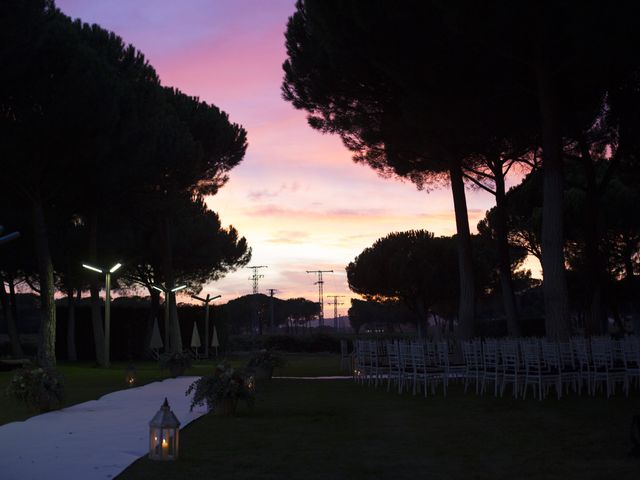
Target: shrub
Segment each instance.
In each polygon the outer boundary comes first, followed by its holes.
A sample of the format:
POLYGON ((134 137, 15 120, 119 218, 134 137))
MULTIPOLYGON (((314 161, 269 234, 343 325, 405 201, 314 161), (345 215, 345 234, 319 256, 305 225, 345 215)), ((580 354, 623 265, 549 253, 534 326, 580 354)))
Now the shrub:
POLYGON ((233 351, 252 351, 264 349, 286 352, 305 353, 332 352, 340 352, 340 341, 339 337, 325 334, 314 334, 309 336, 276 335, 259 337, 260 336, 237 336, 230 339, 230 349, 233 351))
POLYGON ((36 368, 32 369, 19 369, 13 376, 7 388, 7 394, 20 402, 43 411, 48 411, 55 402, 60 406, 63 398, 64 388, 63 384, 64 380, 62 375, 54 369, 46 368, 36 368))
POLYGON ((286 364, 285 358, 266 349, 264 349, 253 354, 249 360, 247 366, 247 370, 254 370, 258 368, 271 369, 284 367, 286 364))
POLYGON ((160 355, 159 360, 159 367, 162 369, 169 369, 176 368, 187 369, 192 366, 192 362, 193 356, 191 352, 186 350, 182 352, 166 353, 160 355))

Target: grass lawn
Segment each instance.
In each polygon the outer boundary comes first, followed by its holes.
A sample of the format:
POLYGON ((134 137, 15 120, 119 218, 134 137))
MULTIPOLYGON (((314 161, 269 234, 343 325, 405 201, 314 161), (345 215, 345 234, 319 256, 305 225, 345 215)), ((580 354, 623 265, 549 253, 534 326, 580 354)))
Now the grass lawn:
POLYGON ((349 375, 349 372, 344 372, 340 370, 340 356, 333 354, 290 354, 285 356, 286 366, 275 370, 274 376, 332 376, 349 375))
MULTIPOLYGON (((228 418, 206 415, 187 426, 181 433, 181 459, 176 463, 152 462, 143 457, 124 472, 119 479, 312 479, 496 479, 635 479, 640 477, 640 460, 628 458, 631 416, 640 414, 640 395, 636 392, 628 400, 620 395, 611 399, 568 396, 559 401, 551 397, 545 401, 501 399, 465 394, 455 385, 446 398, 400 395, 342 380, 325 381, 273 380, 258 385, 259 394, 253 411, 241 404, 236 417, 228 418)), ((110 369, 97 368, 87 364, 63 364, 58 367, 66 376, 67 405, 96 398, 123 387, 125 364, 116 364, 110 369)), ((289 355, 287 367, 275 372, 281 376, 339 375, 339 355, 289 355)), ((25 418, 34 414, 5 396, 0 396, 0 424, 25 418)), ((153 362, 136 364, 140 384, 167 377, 153 362)), ((208 372, 217 362, 198 362, 186 375, 198 375, 208 372)), ((11 374, 0 372, 0 390, 4 388, 11 374)), ((241 366, 247 358, 230 358, 232 365, 241 366)))
MULTIPOLYGON (((525 401, 463 393, 455 386, 446 398, 399 395, 341 380, 325 381, 274 380, 261 385, 255 408, 251 410, 241 406, 235 419, 207 415, 189 425, 181 433, 181 457, 177 463, 152 462, 145 458, 140 459, 117 478, 121 480, 148 479, 399 479, 407 478, 454 479, 640 479, 640 460, 628 458, 631 416, 640 413, 640 397, 637 393, 628 399, 620 396, 610 399, 569 396, 559 401, 551 398, 541 402, 531 399, 525 401)), ((303 370, 302 365, 311 359, 300 358, 289 364, 289 368, 303 370)))
MULTIPOLYGON (((57 369, 64 375, 65 387, 65 395, 63 407, 96 399, 108 393, 125 388, 125 375, 126 363, 115 363, 108 369, 96 367, 93 363, 86 362, 68 363, 63 362, 58 364, 57 369)), ((0 372, 0 425, 10 422, 23 420, 39 413, 5 395, 5 390, 14 372, 0 372)), ((168 372, 159 370, 156 363, 147 362, 136 365, 138 379, 137 386, 169 377, 168 372)))
MULTIPOLYGON (((87 401, 97 399, 108 393, 126 388, 124 381, 127 362, 114 362, 109 369, 101 368, 90 362, 60 362, 57 368, 65 377, 65 392, 64 407, 87 401)), ((339 360, 333 355, 301 355, 288 355, 286 368, 276 370, 276 375, 298 376, 307 375, 339 375, 339 360)), ((21 421, 39 413, 6 396, 4 392, 14 372, 0 372, 0 425, 15 421, 21 421)), ((135 362, 138 377, 137 386, 169 377, 168 371, 160 371, 156 362, 135 362)), ((191 369, 187 370, 185 375, 202 375, 211 371, 212 367, 223 360, 211 360, 209 361, 196 361, 191 369)), ((247 357, 232 357, 226 360, 237 368, 246 364, 247 357)))
MULTIPOLYGON (((60 362, 56 368, 64 375, 65 383, 65 395, 63 407, 99 398, 104 395, 125 388, 125 371, 127 366, 127 362, 115 362, 107 369, 98 367, 92 362, 60 362)), ((21 421, 39 413, 19 403, 5 395, 5 390, 14 372, 0 372, 0 425, 14 421, 21 421)), ((135 362, 137 374, 137 386, 164 379, 170 377, 167 370, 161 371, 158 367, 156 362, 135 362)), ((207 362, 200 361, 194 363, 193 367, 186 371, 185 375, 201 375, 211 370, 215 362, 211 361, 207 362)), ((244 361, 238 358, 232 362, 239 365, 244 361)))

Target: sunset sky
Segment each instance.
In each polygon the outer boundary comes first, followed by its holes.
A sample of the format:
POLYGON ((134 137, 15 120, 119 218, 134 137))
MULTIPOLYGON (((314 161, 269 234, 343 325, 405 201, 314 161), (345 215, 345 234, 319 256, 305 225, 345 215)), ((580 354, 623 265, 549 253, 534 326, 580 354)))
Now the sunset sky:
MULTIPOLYGON (((160 76, 162 83, 219 106, 248 131, 249 147, 243 163, 231 172, 230 182, 207 204, 219 214, 224 225, 232 224, 246 237, 253 251, 252 265, 269 265, 261 271, 260 291, 275 287, 279 298, 299 296, 317 300, 316 278, 304 271, 322 269, 336 272, 325 276, 325 295, 349 295, 344 267, 363 249, 390 232, 423 228, 442 236, 455 233, 451 195, 448 187, 428 193, 417 191, 412 184, 378 177, 370 168, 354 163, 338 137, 322 135, 308 126, 304 112, 297 111, 281 98, 282 64, 285 59, 284 34, 287 20, 294 10, 295 0, 95 0, 57 0, 57 5, 66 14, 111 30, 143 52, 160 76)), ((205 287, 204 293, 223 294, 223 301, 251 292, 250 270, 243 269, 205 287)), ((493 206, 494 198, 485 193, 468 191, 470 223, 473 229, 488 207, 493 206)), ((349 305, 346 297, 339 313, 344 314, 349 305)), ((333 309, 325 304, 325 316, 331 318, 333 309)))

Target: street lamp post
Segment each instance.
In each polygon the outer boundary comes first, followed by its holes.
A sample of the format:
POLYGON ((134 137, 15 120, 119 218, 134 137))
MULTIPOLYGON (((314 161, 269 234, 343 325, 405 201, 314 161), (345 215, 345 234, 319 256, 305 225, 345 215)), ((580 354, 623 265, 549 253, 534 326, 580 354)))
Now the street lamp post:
POLYGON ((202 302, 204 302, 205 306, 205 358, 209 359, 209 302, 216 299, 221 297, 221 294, 211 298, 210 294, 207 294, 206 298, 202 298, 192 294, 192 298, 196 299, 202 302))
POLYGON ((110 293, 111 287, 111 274, 116 272, 121 267, 121 263, 117 263, 109 269, 102 269, 85 264, 81 264, 85 268, 105 275, 105 288, 106 292, 105 301, 105 312, 104 335, 104 367, 110 367, 110 309, 111 297, 110 293))
POLYGON ((172 289, 168 289, 160 285, 152 285, 152 289, 153 288, 163 293, 165 297, 165 352, 170 352, 174 345, 171 345, 169 331, 170 333, 170 314, 171 294, 172 294, 187 287, 187 285, 183 285, 176 287, 172 289))

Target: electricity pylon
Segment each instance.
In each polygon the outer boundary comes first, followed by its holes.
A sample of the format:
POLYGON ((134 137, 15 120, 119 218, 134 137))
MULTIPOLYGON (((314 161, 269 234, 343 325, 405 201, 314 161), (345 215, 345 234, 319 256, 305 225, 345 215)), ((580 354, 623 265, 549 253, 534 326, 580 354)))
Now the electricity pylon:
POLYGON ((253 270, 253 273, 251 277, 249 277, 250 282, 252 280, 253 294, 257 294, 258 292, 258 283, 260 278, 264 278, 264 275, 258 274, 258 269, 264 268, 268 268, 268 266, 267 266, 261 265, 263 266, 256 266, 246 267, 253 270))
POLYGON ((343 295, 331 295, 328 297, 333 299, 333 302, 329 301, 328 304, 334 306, 334 330, 338 331, 338 323, 337 306, 342 304, 343 306, 344 302, 338 302, 338 298, 342 298, 345 296, 343 295))
POLYGON ((271 288, 266 290, 269 292, 270 298, 270 318, 269 333, 274 333, 274 307, 273 300, 274 294, 279 290, 271 288))
POLYGON ((324 325, 323 297, 323 285, 324 283, 322 273, 333 273, 333 270, 316 270, 314 271, 306 271, 306 273, 314 273, 318 275, 318 280, 314 284, 318 285, 319 293, 319 326, 321 329, 324 325))

